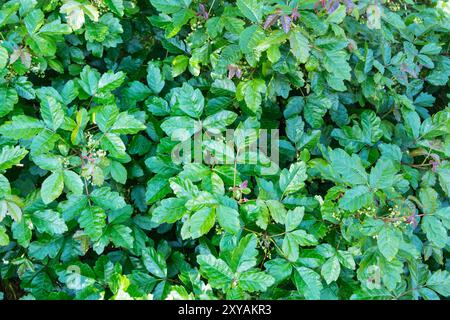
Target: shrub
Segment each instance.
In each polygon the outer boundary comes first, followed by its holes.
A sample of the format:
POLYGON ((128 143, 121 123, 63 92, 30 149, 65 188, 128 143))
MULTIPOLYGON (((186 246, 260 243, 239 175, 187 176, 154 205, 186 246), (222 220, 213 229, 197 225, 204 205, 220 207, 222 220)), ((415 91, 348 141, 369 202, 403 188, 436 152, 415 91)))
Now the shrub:
POLYGON ((437 299, 450 296, 449 250, 450 206, 450 109, 448 102, 450 7, 445 1, 304 0, 208 0, 1 0, 0 21, 0 136, 0 298, 20 299, 437 299))

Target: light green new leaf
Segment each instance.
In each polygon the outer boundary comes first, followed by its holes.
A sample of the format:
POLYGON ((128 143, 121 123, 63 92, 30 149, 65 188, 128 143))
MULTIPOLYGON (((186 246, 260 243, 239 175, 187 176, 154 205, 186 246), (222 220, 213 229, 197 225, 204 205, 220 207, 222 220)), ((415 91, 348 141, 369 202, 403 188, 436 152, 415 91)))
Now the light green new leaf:
POLYGON ((189 59, 188 57, 183 55, 178 55, 180 56, 176 56, 172 62, 172 77, 176 77, 183 73, 187 68, 188 67, 189 59))

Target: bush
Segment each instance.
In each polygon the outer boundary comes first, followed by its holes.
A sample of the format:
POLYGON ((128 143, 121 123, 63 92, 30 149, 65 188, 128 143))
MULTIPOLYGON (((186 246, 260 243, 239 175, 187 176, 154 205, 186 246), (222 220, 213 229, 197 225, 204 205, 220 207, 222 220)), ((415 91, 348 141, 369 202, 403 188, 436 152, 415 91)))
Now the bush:
POLYGON ((448 230, 450 226, 450 109, 448 102, 450 7, 445 1, 257 0, 218 1, 178 0, 1 0, 0 91, 0 247, 1 275, 0 298, 17 299, 437 299, 450 296, 450 262, 448 230))

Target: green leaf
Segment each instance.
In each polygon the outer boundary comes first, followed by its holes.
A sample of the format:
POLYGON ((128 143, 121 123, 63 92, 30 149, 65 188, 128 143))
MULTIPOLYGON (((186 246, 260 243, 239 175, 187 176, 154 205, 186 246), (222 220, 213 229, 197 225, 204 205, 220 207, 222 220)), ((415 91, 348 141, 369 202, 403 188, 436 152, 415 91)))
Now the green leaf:
POLYGON ((288 195, 296 192, 305 186, 304 182, 307 178, 306 171, 306 167, 305 163, 301 161, 293 164, 290 166, 289 170, 285 169, 281 172, 279 184, 284 196, 285 195, 288 195))
POLYGON ((355 269, 355 262, 353 256, 350 252, 346 251, 338 250, 337 255, 338 261, 339 259, 340 264, 346 268, 353 270, 355 269))
POLYGON ((125 73, 124 73, 120 71, 116 73, 112 71, 108 71, 101 76, 98 82, 98 92, 109 92, 121 86, 121 85, 125 79, 125 73))
POLYGON ((6 232, 6 228, 4 226, 0 225, 0 247, 3 246, 7 246, 9 243, 10 242, 9 237, 6 232))
POLYGON ((32 236, 32 232, 30 227, 31 223, 30 219, 24 217, 24 218, 17 222, 17 221, 13 222, 11 229, 13 236, 13 238, 17 240, 18 244, 25 248, 27 248, 31 240, 32 236))
POLYGON ((146 200, 147 204, 150 204, 155 202, 165 197, 171 191, 169 185, 169 183, 168 178, 162 175, 156 175, 150 179, 147 184, 146 193, 146 200))
POLYGON ((392 187, 395 182, 395 176, 397 172, 397 169, 394 164, 393 161, 384 159, 378 162, 373 168, 369 176, 369 181, 371 188, 378 189, 386 189, 392 187))
POLYGON ((180 56, 175 57, 173 61, 172 62, 172 77, 176 77, 183 73, 187 68, 189 62, 189 58, 188 57, 183 55, 178 55, 180 56))
POLYGON ((161 129, 169 136, 174 140, 179 141, 184 141, 190 138, 194 133, 198 132, 201 128, 201 124, 193 119, 183 116, 178 116, 174 117, 170 117, 165 120, 161 125, 161 129))
POLYGON ((64 118, 64 111, 61 103, 54 98, 48 95, 45 95, 45 99, 41 100, 41 114, 45 124, 50 129, 55 131, 63 124, 64 118))
POLYGON ((435 43, 427 43, 420 49, 420 53, 428 55, 436 55, 440 53, 442 49, 443 48, 435 43))
POLYGON ((425 233, 429 241, 435 246, 439 248, 444 248, 447 242, 447 231, 440 219, 435 216, 431 215, 425 215, 422 220, 421 225, 422 229, 425 233))
POLYGON ((442 164, 438 166, 437 171, 437 172, 439 179, 440 184, 442 188, 449 197, 450 195, 450 162, 443 162, 442 164))
POLYGON ((332 282, 337 280, 339 276, 341 268, 340 269, 340 264, 338 259, 337 256, 332 256, 331 258, 327 259, 327 261, 322 265, 321 270, 321 274, 325 280, 328 285, 332 282))
POLYGON ((319 274, 312 270, 308 268, 304 267, 297 267, 294 273, 294 283, 297 288, 298 292, 303 295, 306 299, 311 300, 316 300, 320 299, 321 291, 323 287, 320 278, 319 274))
POLYGON ((288 234, 296 241, 298 245, 303 246, 310 246, 318 244, 318 242, 316 238, 312 235, 303 230, 296 230, 289 233, 288 234))
POLYGON ((103 187, 94 190, 90 195, 90 197, 95 204, 105 209, 113 210, 117 210, 123 208, 126 204, 124 198, 120 196, 118 192, 113 191, 108 187, 103 187))
POLYGON ((201 209, 193 214, 190 218, 189 223, 189 229, 191 238, 196 239, 209 232, 212 227, 214 226, 215 222, 215 214, 214 210, 208 207, 204 207, 206 208, 201 209))
POLYGON ((122 140, 117 134, 111 133, 106 133, 103 137, 100 142, 101 147, 106 150, 110 152, 111 156, 120 159, 124 157, 126 157, 126 149, 125 145, 122 140))
POLYGON ((399 249, 402 238, 401 232, 393 227, 385 225, 381 230, 377 238, 377 242, 378 248, 385 258, 389 261, 395 258, 399 249))
POLYGON ((7 65, 8 61, 8 56, 9 58, 8 51, 2 46, 0 46, 0 70, 4 69, 7 65))
POLYGON ((52 131, 48 129, 43 129, 37 136, 33 138, 30 148, 31 148, 31 155, 35 156, 41 154, 45 153, 53 149, 55 144, 60 138, 60 136, 52 131))
POLYGON ((11 201, 2 201, 2 210, 6 210, 10 217, 11 216, 15 222, 20 222, 22 219, 22 211, 20 207, 15 203, 11 201), (6 203, 6 207, 5 209, 5 205, 6 203))
POLYGON ((59 212, 48 209, 49 210, 37 211, 31 216, 33 224, 37 229, 38 231, 43 233, 47 233, 51 235, 55 235, 62 234, 68 230, 68 229, 64 221, 61 217, 59 212))
POLYGON ((233 274, 231 270, 227 264, 223 260, 215 258, 213 255, 209 254, 210 255, 197 255, 197 261, 200 266, 200 272, 204 277, 208 279, 208 283, 215 288, 223 289, 231 285, 233 278, 233 274))
POLYGON ((332 103, 329 99, 323 96, 313 95, 308 96, 304 111, 304 117, 307 123, 314 129, 318 129, 322 126, 323 122, 323 118, 327 112, 327 110, 331 108, 332 103))
POLYGON ((110 9, 112 11, 116 14, 120 16, 123 16, 124 14, 124 5, 123 0, 105 0, 105 2, 110 9))
POLYGON ((0 170, 4 170, 12 168, 14 166, 20 165, 20 161, 28 154, 28 151, 18 146, 14 147, 10 146, 5 146, 1 149, 0 154, 0 170))
POLYGON ((257 259, 258 251, 256 250, 257 242, 257 237, 253 234, 248 234, 240 240, 237 246, 232 253, 230 265, 233 271, 238 272, 243 272, 253 267, 257 264, 257 259))
POLYGON ((272 276, 263 272, 255 271, 248 271, 241 274, 238 281, 238 286, 242 289, 249 292, 262 291, 266 291, 268 287, 274 284, 275 280, 272 276))
MULTIPOLYGON (((118 117, 119 113, 119 109, 114 105, 105 105, 107 106, 103 106, 98 110, 96 111, 95 116, 95 121, 97 125, 102 132, 108 132, 118 117)), ((118 122, 120 123, 119 124, 124 122, 123 120, 118 122)), ((125 112, 125 116, 121 116, 123 117, 127 117, 127 115, 125 112)))
POLYGON ((161 92, 165 84, 163 77, 159 68, 156 64, 150 63, 149 64, 147 68, 147 83, 152 93, 156 95, 161 92))
POLYGON ((367 174, 361 162, 361 159, 356 155, 349 156, 344 150, 340 149, 334 149, 330 154, 330 158, 332 167, 336 174, 338 174, 344 181, 352 186, 367 183, 367 174))
POLYGON ((6 115, 11 112, 14 108, 14 106, 18 101, 18 96, 16 90, 9 88, 0 87, 0 117, 2 117, 6 115))
POLYGON ((100 207, 96 206, 92 206, 87 208, 81 212, 79 217, 78 222, 81 228, 83 228, 86 235, 90 237, 93 241, 97 241, 102 235, 106 225, 106 215, 104 209, 100 207))
POLYGON ((441 295, 445 297, 449 297, 450 295, 450 274, 448 271, 444 270, 437 270, 439 271, 435 271, 427 281, 426 286, 432 289, 441 295))
POLYGON ((339 7, 330 14, 329 15, 326 19, 327 22, 329 23, 333 23, 338 24, 342 23, 346 15, 346 10, 347 10, 346 6, 341 4, 339 7))
POLYGON ((113 225, 108 228, 110 237, 115 246, 120 247, 126 248, 131 250, 133 247, 134 238, 132 234, 132 230, 128 227, 124 225, 118 224, 114 224, 116 225, 113 225))
POLYGON ((153 248, 150 248, 152 247, 142 250, 142 260, 144 265, 148 272, 149 272, 157 277, 162 278, 166 278, 167 274, 167 265, 165 260, 163 256, 153 248))
POLYGON ((226 206, 220 205, 216 208, 216 212, 217 220, 220 226, 226 231, 232 234, 236 234, 241 228, 241 226, 239 218, 239 212, 234 209, 226 206))
POLYGON ((90 66, 85 66, 80 74, 80 79, 78 83, 83 90, 89 95, 92 96, 96 94, 98 89, 98 86, 100 78, 100 74, 96 70, 89 67, 90 66))
POLYGON ((309 41, 308 40, 302 33, 299 28, 296 28, 291 31, 289 35, 290 47, 293 54, 297 59, 300 63, 305 63, 307 62, 310 55, 309 41))
POLYGON ((186 201, 184 199, 172 198, 167 198, 162 200, 160 205, 153 211, 152 216, 152 221, 159 224, 164 223, 173 223, 182 218, 186 211, 185 205, 186 201))
POLYGON ((192 2, 189 0, 150 0, 151 3, 157 10, 162 12, 166 14, 172 14, 177 12, 183 9, 187 9, 189 5, 192 2))
POLYGON ((140 131, 146 129, 146 127, 142 122, 138 120, 134 117, 126 112, 119 113, 114 123, 110 129, 110 132, 118 134, 135 134, 140 131))
POLYGON ((295 209, 291 210, 289 210, 286 216, 285 227, 286 225, 286 232, 288 232, 297 229, 300 224, 304 216, 304 207, 296 207, 295 209))
POLYGON ((28 139, 33 137, 40 133, 44 127, 44 125, 41 120, 26 116, 23 115, 19 116, 13 116, 12 121, 8 121, 3 124, 0 128, 0 134, 8 138, 15 139, 28 139))
POLYGON ((125 184, 127 180, 127 171, 126 169, 120 162, 116 161, 111 161, 111 177, 116 181, 122 184, 125 184))
POLYGON ((177 100, 178 106, 181 110, 189 116, 195 118, 199 118, 203 112, 204 104, 204 97, 199 89, 194 89, 190 84, 184 83, 179 92, 177 96, 177 100))
POLYGON ((239 101, 240 100, 244 99, 247 107, 253 114, 257 114, 260 112, 261 108, 262 99, 261 94, 266 91, 266 85, 264 80, 260 79, 254 79, 247 82, 241 82, 238 87, 236 95, 239 101))
POLYGON ((283 205, 283 204, 278 201, 274 200, 268 200, 267 199, 266 204, 270 212, 271 217, 273 218, 276 223, 285 224, 287 212, 283 205))
POLYGON ((64 187, 64 179, 62 171, 58 171, 53 173, 44 180, 42 184, 41 191, 41 195, 42 199, 45 204, 49 204, 56 199, 61 195, 64 187))
POLYGON ((287 233, 283 239, 282 248, 284 254, 287 258, 290 261, 294 262, 298 259, 299 253, 299 246, 295 236, 290 233, 287 233))
POLYGON ((344 195, 339 201, 339 207, 350 212, 354 212, 362 208, 368 207, 373 204, 373 195, 370 191, 368 187, 364 186, 358 186, 353 188, 346 191, 344 195))
POLYGON ((64 184, 70 191, 77 195, 79 195, 83 193, 83 189, 84 185, 79 175, 74 172, 70 170, 64 170, 63 172, 63 176, 64 184))
POLYGON ((257 0, 237 0, 236 4, 240 11, 245 17, 253 22, 258 23, 261 21, 262 17, 262 7, 258 2, 257 0))
POLYGON ((226 129, 226 127, 230 125, 236 120, 237 116, 237 114, 233 112, 226 110, 222 110, 212 115, 207 117, 203 122, 203 126, 211 132, 220 132, 226 129))

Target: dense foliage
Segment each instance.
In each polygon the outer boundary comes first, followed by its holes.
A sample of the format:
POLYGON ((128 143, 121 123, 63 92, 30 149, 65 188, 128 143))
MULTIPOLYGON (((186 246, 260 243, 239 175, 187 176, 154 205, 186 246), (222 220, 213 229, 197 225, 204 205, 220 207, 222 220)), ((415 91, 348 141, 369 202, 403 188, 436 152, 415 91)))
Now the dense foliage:
POLYGON ((445 1, 317 0, 12 0, 0 2, 0 299, 438 299, 450 296, 450 108, 448 102, 450 7, 445 1), (264 130, 276 129, 279 136, 267 135, 279 152, 279 162, 265 153, 248 148, 264 130), (200 163, 189 161, 187 152, 174 162, 173 151, 186 141, 209 159, 200 163), (198 147, 190 144, 192 137, 207 133, 198 147), (222 137, 231 128, 231 143, 222 137))

